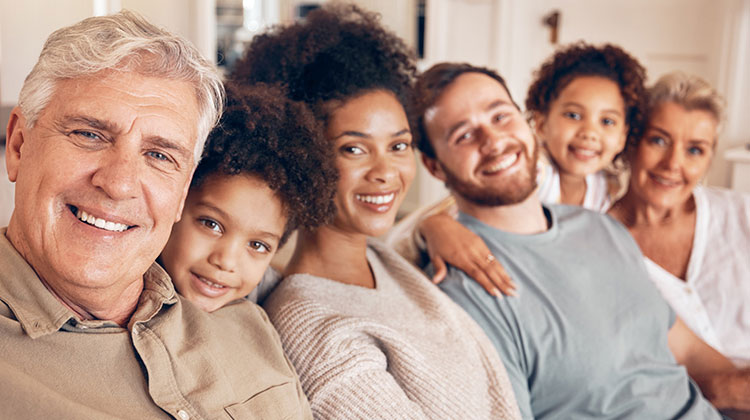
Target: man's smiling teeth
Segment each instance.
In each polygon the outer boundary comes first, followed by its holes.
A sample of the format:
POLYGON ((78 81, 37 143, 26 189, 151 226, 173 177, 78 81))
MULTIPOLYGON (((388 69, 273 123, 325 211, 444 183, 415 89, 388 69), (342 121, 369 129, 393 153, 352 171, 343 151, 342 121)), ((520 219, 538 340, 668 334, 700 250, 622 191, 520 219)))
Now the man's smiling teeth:
POLYGON ((125 231, 129 226, 119 223, 111 222, 104 219, 98 218, 85 212, 85 211, 79 209, 76 214, 77 218, 82 221, 86 223, 97 227, 98 228, 110 231, 119 232, 125 231))
POLYGON ((203 277, 197 276, 200 281, 214 288, 221 289, 225 288, 226 286, 216 283, 210 281, 203 277))
POLYGON ((500 171, 506 169, 515 163, 518 158, 518 153, 513 153, 503 158, 497 163, 487 169, 487 172, 495 172, 500 171))
POLYGON ((387 204, 393 201, 394 197, 395 197, 395 193, 391 193, 386 195, 368 195, 356 194, 355 196, 357 200, 367 203, 380 205, 381 204, 387 204))

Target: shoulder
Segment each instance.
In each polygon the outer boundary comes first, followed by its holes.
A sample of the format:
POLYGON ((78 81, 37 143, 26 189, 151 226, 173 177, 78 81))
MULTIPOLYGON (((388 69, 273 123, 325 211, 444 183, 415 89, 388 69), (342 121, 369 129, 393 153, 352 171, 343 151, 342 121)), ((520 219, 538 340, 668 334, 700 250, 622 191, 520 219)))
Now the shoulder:
POLYGON ((709 205, 713 210, 714 208, 729 211, 734 211, 738 210, 743 213, 750 209, 750 193, 736 191, 718 187, 712 187, 697 186, 693 192, 698 206, 705 205, 709 205))
POLYGON ((556 221, 564 228, 591 229, 595 229, 599 227, 603 229, 611 229, 627 234, 627 231, 623 225, 608 215, 578 206, 564 205, 544 205, 552 214, 553 212, 556 221))

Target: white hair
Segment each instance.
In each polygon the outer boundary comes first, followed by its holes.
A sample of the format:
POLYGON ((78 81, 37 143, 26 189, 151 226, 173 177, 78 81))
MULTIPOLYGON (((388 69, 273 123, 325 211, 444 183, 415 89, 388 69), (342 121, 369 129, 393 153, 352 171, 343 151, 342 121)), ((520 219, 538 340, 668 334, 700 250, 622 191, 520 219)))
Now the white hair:
POLYGON ((706 111, 714 117, 719 128, 723 125, 725 104, 723 97, 705 80, 697 76, 684 73, 680 71, 676 71, 664 75, 658 79, 652 87, 648 89, 648 97, 649 113, 664 102, 673 102, 689 110, 699 110, 706 111))
POLYGON ((200 52, 188 41, 152 24, 139 14, 125 10, 113 15, 88 18, 74 25, 57 30, 49 36, 35 66, 26 78, 19 97, 19 105, 29 127, 33 127, 41 113, 48 104, 55 90, 58 81, 88 76, 104 70, 135 72, 142 75, 184 81, 193 84, 199 109, 195 155, 195 164, 199 160, 206 138, 221 116, 225 94, 223 84, 214 66, 201 56, 200 52))

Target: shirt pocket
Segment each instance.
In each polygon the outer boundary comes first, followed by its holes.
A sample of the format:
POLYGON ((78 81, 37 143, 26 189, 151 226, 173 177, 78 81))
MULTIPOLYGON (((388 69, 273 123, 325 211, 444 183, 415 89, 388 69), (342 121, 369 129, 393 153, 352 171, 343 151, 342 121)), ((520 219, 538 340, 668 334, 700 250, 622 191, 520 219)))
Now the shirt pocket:
POLYGON ((298 393, 294 383, 289 382, 271 387, 257 394, 245 401, 224 408, 232 419, 237 420, 290 420, 302 418, 301 411, 301 406, 298 393))

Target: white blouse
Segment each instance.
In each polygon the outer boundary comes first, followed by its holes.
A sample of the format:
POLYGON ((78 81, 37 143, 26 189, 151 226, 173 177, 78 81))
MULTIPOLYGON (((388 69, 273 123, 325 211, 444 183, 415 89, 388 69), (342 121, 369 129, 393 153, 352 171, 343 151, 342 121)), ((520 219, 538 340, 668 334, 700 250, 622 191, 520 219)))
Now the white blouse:
MULTIPOLYGON (((613 198, 611 194, 608 180, 604 170, 585 176, 586 191, 582 207, 602 213, 606 213, 613 203, 613 198)), ((555 165, 547 164, 537 169, 543 171, 536 177, 539 185, 537 193, 543 203, 548 204, 558 204, 561 200, 561 192, 559 171, 555 165)))
POLYGON ((715 188, 697 186, 693 192, 696 204, 696 224, 692 248, 685 281, 674 276, 649 259, 645 260, 651 279, 678 315, 698 336, 729 358, 739 367, 750 367, 750 194, 715 188))

